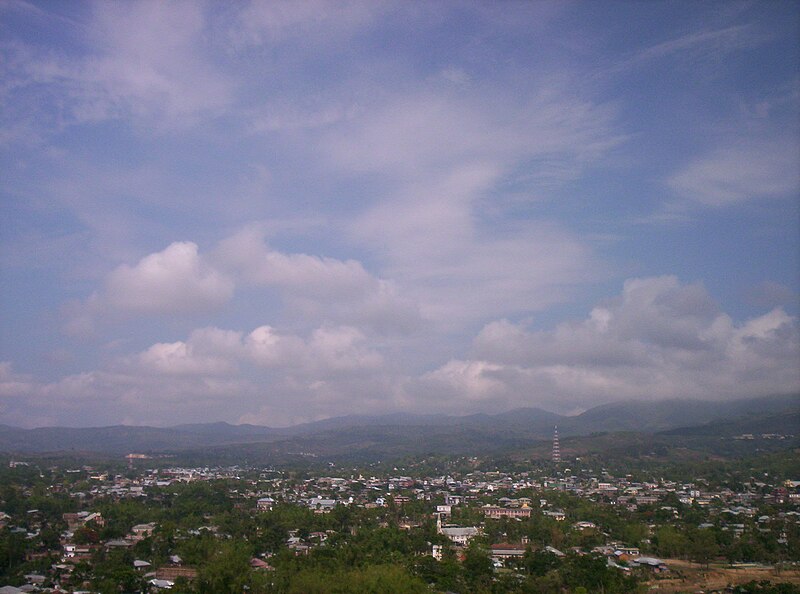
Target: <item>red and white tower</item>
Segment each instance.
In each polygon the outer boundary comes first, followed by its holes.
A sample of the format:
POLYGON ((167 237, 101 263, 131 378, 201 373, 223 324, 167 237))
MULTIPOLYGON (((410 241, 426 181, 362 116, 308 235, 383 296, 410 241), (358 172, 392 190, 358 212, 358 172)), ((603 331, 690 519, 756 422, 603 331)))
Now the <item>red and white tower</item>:
POLYGON ((557 426, 555 426, 554 431, 552 451, 552 459, 553 463, 557 464, 561 462, 561 458, 559 441, 558 432, 557 426))

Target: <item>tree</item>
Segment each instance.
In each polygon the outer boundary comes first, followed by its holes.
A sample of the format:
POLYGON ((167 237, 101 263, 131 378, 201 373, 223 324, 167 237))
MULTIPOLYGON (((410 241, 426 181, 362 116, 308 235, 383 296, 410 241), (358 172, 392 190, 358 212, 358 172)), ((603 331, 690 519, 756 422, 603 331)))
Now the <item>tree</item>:
POLYGON ((719 551, 719 548, 713 533, 709 530, 696 530, 690 535, 689 552, 690 558, 697 563, 705 564, 708 568, 710 561, 716 557, 719 551))
POLYGON ((471 545, 466 549, 463 563, 464 575, 466 581, 469 586, 471 591, 479 591, 491 585, 492 578, 494 571, 492 562, 486 550, 477 545, 471 545))
POLYGON ((554 554, 545 550, 532 551, 528 550, 524 555, 521 562, 522 567, 528 575, 543 576, 550 571, 558 568, 561 563, 559 558, 554 554))
POLYGON ((240 594, 249 583, 251 569, 249 563, 251 555, 244 543, 234 541, 222 543, 217 551, 205 565, 200 568, 197 581, 198 591, 202 594, 240 594))
POLYGON ((685 535, 674 527, 670 526, 663 526, 656 531, 655 539, 656 550, 659 555, 665 557, 683 557, 686 553, 688 543, 685 535))

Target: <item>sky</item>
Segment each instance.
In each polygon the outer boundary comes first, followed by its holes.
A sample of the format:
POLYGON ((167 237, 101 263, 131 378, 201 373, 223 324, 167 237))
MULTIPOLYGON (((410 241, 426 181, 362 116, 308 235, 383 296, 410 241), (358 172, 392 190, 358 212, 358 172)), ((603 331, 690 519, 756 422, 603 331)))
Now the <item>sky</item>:
POLYGON ((611 401, 681 398, 725 400, 800 392, 800 6, 792 1, 507 2, 433 1, 44 2, 0 0, 0 423, 19 426, 168 425, 216 421, 282 426, 345 414, 498 412, 531 406, 569 415, 611 401))

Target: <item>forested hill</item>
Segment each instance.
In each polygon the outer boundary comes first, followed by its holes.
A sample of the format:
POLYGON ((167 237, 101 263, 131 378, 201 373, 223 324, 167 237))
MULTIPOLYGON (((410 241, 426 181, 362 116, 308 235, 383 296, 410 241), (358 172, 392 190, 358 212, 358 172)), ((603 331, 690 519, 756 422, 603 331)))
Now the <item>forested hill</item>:
MULTIPOLYGON (((671 400, 651 402, 620 402, 598 406, 575 416, 564 416, 535 408, 524 408, 492 415, 478 414, 465 416, 421 415, 402 413, 377 416, 346 416, 284 428, 278 428, 220 423, 181 425, 165 428, 133 426, 115 426, 95 428, 70 428, 56 427, 25 429, 0 425, 0 451, 12 453, 61 452, 99 452, 115 455, 131 452, 170 452, 231 445, 256 444, 282 444, 279 450, 312 448, 316 451, 337 447, 357 439, 363 445, 374 447, 376 456, 379 452, 392 453, 412 446, 437 451, 454 443, 467 443, 490 450, 517 445, 525 440, 550 439, 556 424, 563 437, 605 432, 631 431, 653 433, 676 430, 702 432, 707 425, 716 424, 741 433, 782 431, 786 432, 794 426, 800 412, 800 396, 790 395, 728 402, 683 400, 671 400)), ((791 433, 800 434, 800 427, 791 433)))

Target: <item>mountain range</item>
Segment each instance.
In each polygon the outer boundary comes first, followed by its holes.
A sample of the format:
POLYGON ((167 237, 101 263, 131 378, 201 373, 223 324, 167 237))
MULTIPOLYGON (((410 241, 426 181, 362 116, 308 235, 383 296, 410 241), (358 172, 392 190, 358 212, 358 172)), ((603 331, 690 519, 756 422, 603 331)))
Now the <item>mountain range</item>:
POLYGON ((326 453, 354 447, 377 456, 412 450, 449 452, 455 443, 467 450, 493 450, 512 447, 533 440, 551 439, 555 425, 564 437, 624 431, 694 435, 718 431, 725 433, 787 431, 800 435, 800 395, 786 395, 726 402, 677 399, 648 402, 626 401, 601 405, 574 416, 564 416, 536 408, 523 408, 496 414, 477 414, 461 416, 398 413, 375 416, 349 415, 283 428, 223 423, 186 424, 163 428, 142 426, 117 426, 86 428, 49 427, 29 429, 0 425, 0 451, 13 454, 56 452, 90 452, 119 455, 131 452, 150 453, 184 452, 231 446, 251 446, 243 448, 279 452, 300 451, 326 453))

